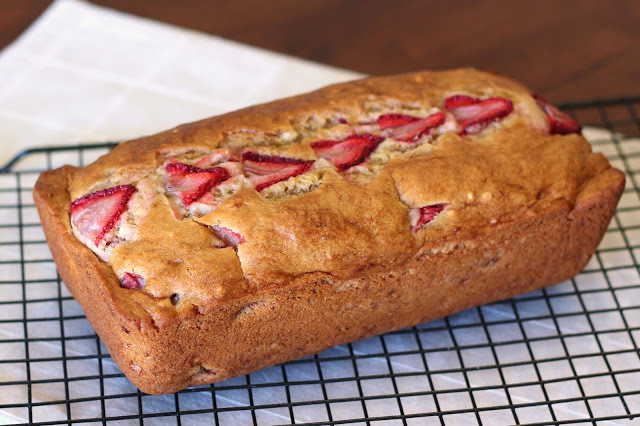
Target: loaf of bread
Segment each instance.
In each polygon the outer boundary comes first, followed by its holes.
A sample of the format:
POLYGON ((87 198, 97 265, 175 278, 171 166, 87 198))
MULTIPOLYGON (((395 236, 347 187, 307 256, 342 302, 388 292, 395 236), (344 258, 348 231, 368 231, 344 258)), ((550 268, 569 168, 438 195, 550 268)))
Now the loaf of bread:
POLYGON ((613 214, 624 185, 624 175, 592 151, 577 122, 509 78, 470 69, 363 79, 215 117, 121 144, 89 166, 78 168, 68 166, 41 174, 33 194, 59 273, 124 374, 141 390, 153 394, 174 392, 191 385, 212 383, 321 351, 331 346, 409 326, 557 283, 577 274, 593 254, 613 214))

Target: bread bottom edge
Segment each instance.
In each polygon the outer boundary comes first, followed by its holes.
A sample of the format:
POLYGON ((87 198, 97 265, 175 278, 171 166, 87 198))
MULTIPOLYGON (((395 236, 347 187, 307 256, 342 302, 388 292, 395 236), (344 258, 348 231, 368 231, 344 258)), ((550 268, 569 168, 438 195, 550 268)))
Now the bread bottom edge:
POLYGON ((34 193, 45 231, 62 278, 83 308, 89 321, 104 342, 114 360, 133 384, 146 393, 163 394, 175 392, 189 386, 217 382, 321 351, 329 347, 434 320, 475 306, 509 298, 571 278, 581 270, 594 252, 610 221, 624 186, 624 175, 615 169, 610 169, 592 180, 573 208, 561 203, 549 211, 517 221, 497 226, 473 240, 455 242, 448 253, 420 252, 393 271, 377 273, 351 280, 336 280, 324 274, 299 278, 294 283, 268 292, 233 300, 216 309, 155 329, 131 327, 114 307, 109 293, 108 267, 96 267, 91 256, 78 256, 77 248, 65 245, 66 240, 58 235, 69 227, 57 213, 61 196, 55 192, 59 181, 66 179, 64 170, 48 186, 43 183, 34 193))

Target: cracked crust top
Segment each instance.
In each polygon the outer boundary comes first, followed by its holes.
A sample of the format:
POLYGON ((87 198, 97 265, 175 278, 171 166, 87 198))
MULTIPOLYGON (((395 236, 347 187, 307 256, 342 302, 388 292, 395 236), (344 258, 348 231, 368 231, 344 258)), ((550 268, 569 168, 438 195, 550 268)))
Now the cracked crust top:
POLYGON ((345 280, 401 264, 419 251, 450 251, 449 241, 466 241, 496 225, 535 214, 557 204, 572 206, 587 182, 611 167, 603 156, 592 153, 588 142, 579 134, 554 134, 554 124, 544 106, 526 88, 510 79, 470 69, 444 72, 428 72, 368 79, 331 86, 316 92, 250 108, 179 127, 160 134, 126 142, 87 167, 67 170, 68 193, 60 197, 69 238, 77 238, 112 270, 109 292, 136 315, 176 317, 214 308, 227 300, 288 284, 300 276, 316 275, 345 280), (94 193, 127 184, 136 189, 99 244, 81 230, 82 221, 68 219, 68 204, 94 193), (444 103, 455 96, 473 106, 498 98, 511 109, 465 127, 465 118, 444 103), (402 140, 412 129, 382 125, 382 116, 411 124, 432 117, 438 123, 409 141, 402 140), (352 150, 351 136, 371 135, 370 141, 359 142, 347 168, 332 148, 339 143, 352 150), (212 168, 224 169, 224 180, 211 185, 212 168), (282 171, 282 177, 259 169, 265 165, 282 171), (184 189, 184 177, 198 182, 184 189))

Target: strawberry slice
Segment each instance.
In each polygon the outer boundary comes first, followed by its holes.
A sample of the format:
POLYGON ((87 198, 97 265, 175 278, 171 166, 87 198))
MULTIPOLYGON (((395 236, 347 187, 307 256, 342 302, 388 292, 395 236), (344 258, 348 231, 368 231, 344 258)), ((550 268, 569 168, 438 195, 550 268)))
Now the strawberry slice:
POLYGON ((511 113, 513 109, 513 104, 510 100, 499 97, 493 97, 482 100, 464 95, 455 95, 445 100, 445 108, 452 113, 463 129, 462 134, 475 134, 480 132, 491 123, 499 120, 505 117, 511 113))
POLYGON ((348 137, 342 140, 320 140, 311 143, 311 147, 317 156, 324 158, 332 162, 340 171, 344 171, 365 161, 368 157, 384 139, 384 137, 367 134, 356 134, 348 137))
POLYGON ((230 246, 236 249, 239 245, 245 241, 244 237, 240 233, 235 232, 228 228, 215 225, 212 228, 213 233, 221 240, 225 243, 225 247, 230 246))
POLYGON ((260 191, 274 184, 302 174, 308 171, 312 166, 315 161, 309 161, 291 158, 264 155, 251 151, 247 151, 242 154, 242 160, 245 174, 249 177, 256 190, 260 191))
POLYGON ((196 162, 194 166, 201 168, 208 168, 226 163, 227 162, 237 162, 239 161, 235 153, 228 149, 219 149, 206 155, 196 162))
POLYGON ((169 191, 178 195, 182 200, 184 205, 188 206, 199 199, 216 186, 226 180, 230 177, 229 172, 225 168, 217 167, 205 169, 177 162, 173 162, 164 166, 167 172, 166 183, 169 191))
POLYGON ((90 239, 97 247, 106 234, 111 231, 125 210, 132 195, 136 190, 134 186, 130 185, 122 185, 98 191, 77 199, 70 204, 70 215, 71 221, 78 231, 84 236, 90 239))
POLYGON ((430 130, 443 124, 446 119, 446 115, 440 111, 422 119, 408 115, 398 114, 386 114, 381 116, 376 120, 381 130, 389 129, 385 136, 391 137, 398 141, 407 142, 416 142, 430 130))
POLYGON ((402 126, 419 120, 419 118, 413 116, 401 114, 385 114, 378 117, 377 122, 378 125, 381 130, 402 126))
POLYGON ((143 288, 146 283, 144 278, 138 274, 126 272, 123 276, 121 282, 121 286, 128 289, 139 289, 143 288))
POLYGON ((581 125, 569 115, 566 113, 561 111, 553 105, 537 95, 533 95, 540 107, 544 110, 548 117, 550 126, 550 134, 560 134, 581 133, 581 125))
POLYGON ((470 96, 464 95, 455 95, 448 97, 445 101, 445 109, 450 110, 463 106, 467 106, 472 105, 478 102, 479 100, 470 96))
POLYGON ((441 212, 450 204, 447 203, 441 203, 443 204, 438 204, 411 209, 411 217, 412 231, 416 232, 422 228, 422 227, 430 222, 441 212))

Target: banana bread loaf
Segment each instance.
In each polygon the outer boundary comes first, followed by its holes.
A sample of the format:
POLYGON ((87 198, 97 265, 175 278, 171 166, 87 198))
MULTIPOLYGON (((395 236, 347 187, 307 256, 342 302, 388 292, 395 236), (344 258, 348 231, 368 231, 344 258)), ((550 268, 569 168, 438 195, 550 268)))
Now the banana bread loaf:
POLYGON ((507 78, 470 69, 372 78, 328 87, 315 92, 233 112, 121 144, 89 166, 78 168, 68 166, 41 174, 33 194, 59 273, 124 374, 141 390, 154 394, 174 392, 191 385, 211 383, 324 350, 328 347, 445 316, 473 306, 507 298, 568 279, 581 270, 595 250, 613 214, 624 186, 624 175, 599 154, 593 154, 577 122, 519 84, 507 78))

